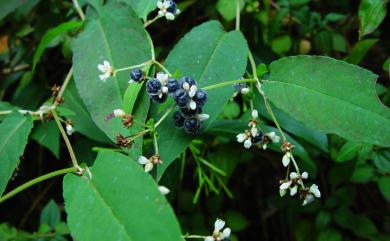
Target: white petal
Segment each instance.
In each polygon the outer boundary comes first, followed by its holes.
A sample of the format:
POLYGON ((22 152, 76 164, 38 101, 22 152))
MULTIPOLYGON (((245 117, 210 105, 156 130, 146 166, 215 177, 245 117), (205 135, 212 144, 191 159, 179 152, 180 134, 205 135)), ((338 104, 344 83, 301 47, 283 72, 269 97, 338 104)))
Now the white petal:
POLYGON ((159 16, 164 16, 164 12, 160 10, 158 13, 159 16))
POLYGON ((290 161, 291 154, 288 152, 286 152, 283 157, 282 159, 282 163, 284 167, 287 167, 289 165, 290 161))
POLYGON ((139 157, 138 162, 139 164, 144 165, 150 162, 149 159, 144 156, 140 156, 142 157, 139 157))
POLYGON ((223 237, 221 238, 229 238, 231 234, 231 229, 229 228, 225 228, 222 233, 223 237))
POLYGON ((164 8, 163 7, 163 2, 162 1, 158 1, 157 3, 157 7, 160 9, 164 8))
POLYGON ((237 141, 241 143, 242 141, 243 143, 246 138, 246 134, 242 133, 241 133, 236 136, 237 140, 237 141))
POLYGON ((279 189, 284 190, 288 189, 292 183, 291 181, 287 181, 289 182, 285 182, 280 185, 279 189))
POLYGON ((197 90, 197 86, 193 85, 190 87, 189 93, 189 97, 191 97, 191 98, 195 96, 197 90))
POLYGON ((248 149, 250 148, 252 144, 250 139, 246 139, 244 142, 244 147, 248 149))
POLYGON ((170 193, 170 191, 167 187, 163 186, 159 186, 158 188, 161 194, 166 195, 170 193))
POLYGON ((97 65, 98 70, 102 72, 103 73, 107 72, 106 71, 106 67, 104 65, 100 64, 97 65))
POLYGON ((184 82, 182 86, 184 90, 189 91, 190 90, 190 86, 186 81, 185 84, 184 82))
POLYGON ((177 8, 175 14, 180 14, 181 10, 177 8))
POLYGON ((105 81, 107 78, 106 74, 102 74, 104 75, 99 75, 99 79, 105 82, 105 81))
POLYGON ((135 82, 133 79, 131 79, 127 82, 130 84, 131 84, 135 82))
POLYGON ((106 60, 102 63, 104 63, 104 66, 108 69, 106 70, 111 69, 111 67, 110 63, 106 60))
POLYGON ((192 99, 189 104, 190 108, 190 109, 195 110, 196 108, 196 101, 195 103, 192 99))
POLYGON ((309 203, 313 201, 314 201, 314 196, 311 194, 307 194, 304 201, 303 202, 302 206, 304 206, 309 203))
POLYGON ((210 236, 208 236, 203 240, 206 241, 214 241, 214 238, 210 236))
POLYGON ((245 95, 245 94, 249 93, 250 89, 249 91, 249 88, 243 88, 242 90, 241 88, 241 93, 245 95))
POLYGON ((262 146, 263 150, 266 150, 267 148, 267 144, 265 144, 262 146))
POLYGON ((312 184, 310 188, 310 191, 315 197, 319 198, 321 197, 321 193, 316 184, 312 184))
POLYGON ((153 168, 153 163, 150 162, 146 164, 144 168, 145 172, 150 172, 153 168))
POLYGON ((294 185, 296 186, 293 186, 290 190, 290 195, 293 196, 297 193, 298 187, 299 186, 294 185))
POLYGON ((209 117, 209 115, 207 114, 198 114, 197 117, 199 121, 204 121, 208 119, 209 117))
POLYGON ((295 179, 299 178, 299 177, 298 173, 294 172, 291 172, 290 175, 290 179, 295 179))
POLYGON ((303 172, 301 175, 301 176, 303 179, 307 179, 308 177, 308 173, 307 172, 303 172))
POLYGON ((251 135, 254 137, 256 137, 258 133, 258 129, 256 127, 252 127, 251 130, 251 135))
POLYGON ((166 19, 170 20, 174 20, 175 18, 174 14, 173 14, 169 12, 168 11, 165 15, 166 19))
POLYGON ((279 193, 282 198, 287 192, 286 189, 279 189, 279 193))
POLYGON ((224 227, 225 223, 223 220, 219 219, 218 218, 215 222, 214 226, 214 230, 219 232, 223 227, 224 227))
POLYGON ((171 4, 171 2, 170 1, 164 0, 163 5, 164 8, 169 8, 171 4))
POLYGON ((122 117, 126 115, 126 113, 121 109, 115 109, 113 112, 116 117, 122 117))
POLYGON ((252 113, 252 118, 257 119, 258 117, 258 111, 257 110, 253 110, 252 113))
POLYGON ((163 93, 168 93, 168 87, 164 86, 165 87, 161 87, 163 88, 161 89, 163 93))

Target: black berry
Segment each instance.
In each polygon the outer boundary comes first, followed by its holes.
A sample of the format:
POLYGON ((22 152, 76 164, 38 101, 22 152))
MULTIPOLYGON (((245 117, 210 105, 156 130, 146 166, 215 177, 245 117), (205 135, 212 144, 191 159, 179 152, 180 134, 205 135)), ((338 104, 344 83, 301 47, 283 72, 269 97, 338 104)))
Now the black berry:
POLYGON ((197 90, 194 97, 193 98, 193 99, 196 103, 197 104, 202 106, 203 105, 206 103, 208 96, 206 91, 202 90, 197 90))
POLYGON ((202 112, 202 108, 200 107, 198 107, 194 110, 187 108, 181 108, 181 110, 182 114, 186 117, 192 117, 196 115, 196 114, 200 114, 202 112))
POLYGON ((258 135, 252 138, 252 142, 256 144, 262 142, 264 138, 264 136, 262 132, 259 132, 258 135))
POLYGON ((183 77, 179 79, 179 82, 180 86, 183 86, 184 83, 188 83, 190 86, 195 85, 196 85, 196 82, 193 78, 189 77, 183 77))
POLYGON ((131 79, 136 82, 139 82, 143 80, 144 78, 144 74, 142 70, 140 69, 133 69, 132 71, 131 69, 130 75, 131 79))
POLYGON ((159 97, 159 95, 150 95, 150 98, 154 101, 158 103, 164 103, 167 99, 168 95, 164 93, 160 96, 162 97, 159 97))
POLYGON ((179 82, 175 79, 174 78, 170 78, 168 81, 167 85, 169 93, 173 93, 180 88, 179 82))
POLYGON ((160 81, 154 78, 147 81, 146 86, 146 90, 149 95, 155 95, 159 93, 162 87, 162 85, 160 81))
POLYGON ((185 120, 185 118, 181 112, 177 111, 173 114, 173 119, 175 126, 180 128, 184 126, 183 125, 185 120))
POLYGON ((182 89, 179 89, 174 92, 173 97, 175 101, 179 107, 186 107, 188 103, 189 99, 187 92, 182 89))
POLYGON ((170 5, 167 9, 167 11, 173 14, 176 14, 177 8, 177 4, 175 2, 171 1, 170 0, 170 5))
POLYGON ((184 121, 184 129, 186 133, 196 135, 194 134, 198 134, 201 128, 201 124, 199 120, 195 118, 189 118, 184 121))

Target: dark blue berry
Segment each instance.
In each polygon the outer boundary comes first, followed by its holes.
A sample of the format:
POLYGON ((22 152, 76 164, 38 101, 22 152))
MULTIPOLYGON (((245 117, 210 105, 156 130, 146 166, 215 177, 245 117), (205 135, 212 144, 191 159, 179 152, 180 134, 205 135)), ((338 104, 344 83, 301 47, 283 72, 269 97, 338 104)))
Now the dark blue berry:
POLYGON ((162 85, 160 81, 154 78, 147 81, 146 86, 146 90, 149 95, 155 95, 159 93, 162 87, 162 85))
POLYGON ((195 85, 196 85, 196 82, 193 78, 184 76, 185 77, 180 78, 179 81, 180 86, 181 86, 185 83, 188 83, 190 86, 195 85))
POLYGON ((170 5, 167 9, 167 11, 173 14, 176 14, 177 8, 177 4, 175 2, 171 1, 170 0, 170 5))
POLYGON ((259 132, 258 135, 252 138, 252 142, 256 144, 257 144, 263 141, 264 137, 263 133, 261 132, 259 132))
POLYGON ((175 79, 174 78, 170 78, 168 81, 167 85, 169 93, 173 93, 174 92, 180 88, 179 82, 175 79))
POLYGON ((196 115, 197 114, 203 113, 202 112, 202 108, 200 107, 198 107, 194 110, 187 108, 181 108, 181 110, 182 114, 186 117, 192 117, 196 115))
POLYGON ((161 97, 158 96, 160 95, 150 95, 150 98, 154 101, 158 103, 163 103, 167 100, 168 94, 165 94, 165 93, 161 95, 161 97))
POLYGON ((131 69, 130 75, 131 79, 136 82, 139 82, 144 79, 144 74, 142 70, 140 69, 133 69, 132 71, 131 69))
POLYGON ((247 84, 245 83, 236 83, 233 85, 236 91, 236 92, 240 93, 242 89, 247 87, 247 84))
POLYGON ((206 103, 208 96, 207 92, 203 90, 197 90, 194 97, 193 98, 193 99, 196 103, 197 104, 202 106, 203 105, 206 103))
POLYGON ((175 101, 179 107, 183 107, 187 106, 189 100, 189 96, 188 96, 187 92, 182 89, 179 89, 174 92, 173 97, 175 101))
POLYGON ((185 120, 185 118, 181 112, 177 111, 173 114, 173 118, 174 124, 175 126, 180 128, 184 126, 183 125, 185 120))
POLYGON ((198 134, 201 128, 201 124, 199 120, 195 118, 187 118, 189 119, 185 119, 184 124, 184 129, 186 133, 196 135, 194 134, 198 134))

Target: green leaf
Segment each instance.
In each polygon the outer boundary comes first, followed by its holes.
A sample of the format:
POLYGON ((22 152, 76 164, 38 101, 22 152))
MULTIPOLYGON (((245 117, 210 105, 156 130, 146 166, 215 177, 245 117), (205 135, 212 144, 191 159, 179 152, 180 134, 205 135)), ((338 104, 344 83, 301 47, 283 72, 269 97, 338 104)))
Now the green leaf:
POLYGON ((103 63, 104 60, 108 60, 115 69, 138 64, 151 60, 151 48, 149 42, 149 37, 137 15, 131 8, 124 3, 109 3, 103 7, 100 15, 90 19, 86 25, 85 31, 81 33, 74 43, 73 47, 74 53, 73 61, 74 71, 74 76, 77 88, 92 118, 99 128, 108 136, 113 140, 117 133, 121 131, 126 133, 119 119, 109 121, 105 122, 103 118, 114 110, 123 106, 122 96, 128 86, 129 76, 129 71, 118 72, 116 76, 110 78, 104 82, 98 79, 100 73, 96 65, 103 63))
POLYGON ((378 184, 379 189, 382 194, 387 201, 390 201, 390 177, 388 176, 384 176, 379 179, 378 184))
POLYGON ((45 224, 49 225, 53 230, 60 221, 61 217, 61 216, 59 208, 55 201, 51 199, 46 205, 43 209, 40 216, 40 225, 45 224))
POLYGON ((385 17, 387 12, 387 5, 389 1, 390 0, 363 0, 360 2, 359 9, 359 16, 360 22, 359 37, 360 39, 365 35, 369 34, 376 30, 376 29, 381 23, 385 17))
POLYGON ((357 156, 359 151, 362 147, 363 146, 359 143, 356 143, 351 141, 347 141, 341 148, 338 153, 335 160, 337 161, 335 162, 345 162, 353 159, 357 156))
POLYGON ((366 183, 371 181, 375 175, 375 169, 371 166, 367 165, 363 165, 361 166, 357 166, 353 173, 351 178, 351 182, 360 183, 366 183))
POLYGON ((390 110, 383 105, 375 95, 375 80, 377 76, 368 70, 337 60, 326 57, 312 56, 285 57, 272 63, 270 67, 270 80, 263 85, 264 90, 269 99, 279 108, 286 112, 299 121, 322 132, 337 134, 349 140, 386 147, 390 147, 390 110))
POLYGON ((341 233, 334 229, 327 229, 322 231, 321 231, 317 240, 318 241, 343 241, 341 233))
POLYGON ((229 119, 233 119, 238 117, 240 113, 240 107, 237 103, 233 101, 234 102, 229 102, 225 107, 222 114, 225 118, 229 119))
POLYGON ((287 52, 291 49, 292 45, 292 41, 290 36, 289 35, 286 35, 282 36, 272 39, 271 43, 271 47, 274 52, 281 55, 282 54, 287 52))
POLYGON ((16 114, 11 114, 4 119, 4 120, 0 125, 0 187, 0 195, 2 195, 5 189, 8 182, 19 163, 19 159, 23 152, 27 143, 28 136, 33 126, 33 124, 31 116, 23 116, 18 113, 14 113, 16 114))
POLYGON ((121 154, 107 151, 99 153, 94 165, 91 169, 93 176, 92 180, 72 174, 66 175, 64 179, 64 195, 68 224, 73 238, 82 241, 107 240, 148 241, 182 241, 180 227, 169 204, 163 195, 159 192, 158 187, 150 175, 146 174, 138 163, 121 154))
POLYGON ((24 4, 26 4, 27 0, 13 1, 5 0, 1 0, 0 3, 0 20, 7 16, 7 15, 15 10, 19 7, 23 5, 24 4))
POLYGON ((48 148, 57 159, 59 159, 60 151, 60 133, 57 124, 53 121, 49 121, 51 122, 44 122, 43 124, 39 123, 40 124, 36 125, 32 132, 31 137, 33 139, 43 146, 47 148, 48 148))
POLYGON ((119 0, 121 1, 130 4, 140 18, 141 18, 145 21, 146 21, 148 14, 157 8, 157 0, 119 0))
POLYGON ((60 114, 72 120, 73 125, 76 132, 79 132, 84 135, 94 140, 107 143, 109 141, 107 137, 96 125, 93 121, 90 115, 82 101, 80 96, 77 91, 74 81, 71 81, 68 85, 67 89, 64 93, 65 102, 60 106, 61 110, 65 108, 72 111, 71 112, 67 111, 60 111, 60 114))
POLYGON ((130 84, 126 91, 124 95, 124 103, 123 110, 127 113, 132 113, 133 108, 137 98, 138 94, 140 91, 142 87, 142 84, 136 83, 132 84, 130 84))
POLYGON ((378 42, 378 39, 364 39, 366 40, 361 40, 354 45, 351 52, 345 59, 346 62, 353 64, 359 64, 363 59, 371 48, 378 42))
MULTIPOLYGON (((216 7, 218 11, 226 21, 230 21, 236 18, 237 0, 218 0, 216 7)), ((245 2, 244 0, 239 0, 240 7, 240 11, 244 8, 245 2)))
POLYGON ((41 56, 48 45, 57 37, 71 30, 79 28, 83 25, 83 22, 79 21, 68 21, 70 22, 66 22, 62 23, 56 27, 51 29, 46 32, 41 41, 37 49, 34 54, 33 61, 32 70, 34 73, 36 65, 40 59, 41 56))
POLYGON ((373 162, 374 164, 381 172, 386 173, 390 173, 390 151, 379 151, 373 153, 373 162))
MULTIPOLYGON (((202 87, 240 78, 245 72, 247 61, 247 44, 245 39, 241 33, 236 31, 228 32, 223 31, 219 22, 215 21, 210 21, 196 27, 189 33, 184 36, 167 57, 166 66, 172 73, 178 69, 183 76, 189 76, 193 78, 198 82, 198 86, 202 87)), ((189 144, 193 137, 187 134, 181 129, 177 129, 173 124, 170 116, 158 127, 160 153, 164 164, 158 166, 158 177, 160 178, 167 167, 189 144)), ((209 96, 208 101, 205 105, 203 111, 210 115, 210 119, 206 121, 205 127, 215 120, 233 93, 233 88, 226 87, 208 91, 209 96)))

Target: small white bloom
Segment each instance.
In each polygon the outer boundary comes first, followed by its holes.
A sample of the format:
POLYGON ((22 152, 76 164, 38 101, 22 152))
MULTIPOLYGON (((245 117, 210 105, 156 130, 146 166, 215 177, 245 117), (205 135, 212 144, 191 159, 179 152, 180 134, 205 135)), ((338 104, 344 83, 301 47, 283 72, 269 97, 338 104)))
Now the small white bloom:
POLYGON ((279 189, 279 191, 280 197, 286 196, 285 195, 287 191, 285 190, 287 189, 279 189))
POLYGON ((166 93, 164 94, 168 93, 168 87, 164 86, 161 88, 162 93, 166 93))
POLYGON ((182 86, 184 90, 188 92, 190 90, 190 86, 189 83, 185 82, 185 84, 184 82, 182 86))
POLYGON ((291 181, 287 181, 287 182, 282 183, 279 188, 281 190, 286 190, 291 186, 292 182, 291 181))
POLYGON ((191 110, 196 110, 196 102, 191 99, 189 103, 189 106, 191 110))
POLYGON ((222 233, 222 239, 227 238, 229 238, 231 234, 231 229, 229 228, 225 228, 222 233))
POLYGON ((123 117, 127 114, 121 109, 115 109, 113 112, 116 118, 117 117, 123 117))
POLYGON ((164 16, 169 20, 173 20, 175 19, 175 15, 173 14, 179 14, 180 12, 180 10, 178 9, 173 13, 169 11, 168 10, 169 7, 171 7, 171 4, 176 4, 169 0, 165 0, 163 1, 159 0, 157 3, 157 6, 159 9, 158 15, 160 16, 164 16))
POLYGON ((321 197, 321 193, 317 185, 316 184, 312 184, 309 190, 315 197, 319 198, 321 197))
POLYGON ((139 157, 138 162, 139 164, 144 165, 150 162, 150 160, 144 156, 140 156, 142 157, 139 157))
POLYGON ((265 134, 270 138, 272 142, 276 143, 280 142, 280 137, 278 135, 277 136, 275 132, 272 132, 265 134))
POLYGON ((194 97, 196 93, 197 89, 197 86, 196 85, 192 85, 189 90, 189 94, 188 92, 190 98, 194 97))
POLYGON ((97 67, 100 72, 102 72, 101 76, 100 74, 99 76, 100 80, 105 81, 112 76, 113 76, 114 72, 114 70, 110 63, 106 60, 102 63, 104 64, 98 64, 97 67))
POLYGON ((252 143, 250 139, 246 139, 244 142, 244 147, 248 149, 251 147, 252 143))
POLYGON ((241 91, 241 93, 245 95, 245 94, 249 93, 250 89, 249 91, 249 88, 245 87, 247 88, 242 88, 241 91))
POLYGON ((293 172, 290 173, 290 178, 292 179, 296 179, 300 177, 298 174, 299 173, 293 172))
POLYGON ((256 137, 258 133, 258 131, 257 127, 252 127, 251 130, 251 135, 254 137, 256 137))
POLYGON ((252 118, 257 119, 258 117, 258 111, 257 110, 253 110, 252 113, 252 118))
POLYGON ((214 232, 218 232, 225 226, 225 222, 223 220, 219 219, 217 219, 214 224, 214 232))
POLYGON ((70 124, 66 124, 66 131, 69 136, 71 136, 73 132, 73 126, 70 124))
POLYGON ((158 188, 161 194, 166 195, 170 193, 170 191, 167 187, 163 186, 159 186, 158 188))
POLYGON ((241 133, 236 136, 238 142, 240 143, 244 142, 247 137, 248 136, 244 133, 241 133))
POLYGON ((283 166, 286 167, 288 166, 290 162, 291 156, 290 152, 286 152, 283 157, 282 160, 283 166))
POLYGON ((315 198, 314 197, 313 195, 309 193, 310 194, 307 194, 302 204, 302 206, 304 206, 309 203, 313 202, 315 198))
POLYGON ((296 185, 294 186, 290 189, 290 195, 293 196, 297 193, 298 189, 298 185, 297 187, 296 185))
POLYGON ((302 179, 307 179, 308 177, 308 173, 307 172, 303 172, 301 175, 302 179))
POLYGON ((207 120, 209 117, 209 115, 207 114, 197 114, 197 119, 202 122, 203 121, 207 120))
POLYGON ((208 236, 203 240, 206 241, 214 241, 214 238, 212 236, 208 236))
POLYGON ((144 167, 144 171, 146 172, 150 172, 153 168, 154 164, 153 166, 153 163, 149 162, 150 163, 146 163, 146 165, 144 167))
POLYGON ((169 77, 169 75, 163 72, 159 72, 158 74, 157 72, 156 79, 160 81, 163 86, 165 86, 167 84, 169 77))

